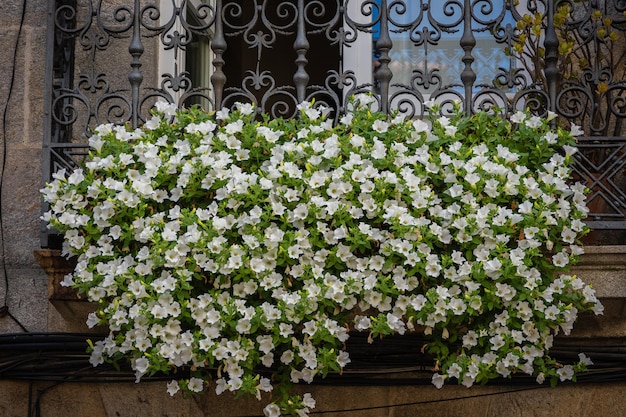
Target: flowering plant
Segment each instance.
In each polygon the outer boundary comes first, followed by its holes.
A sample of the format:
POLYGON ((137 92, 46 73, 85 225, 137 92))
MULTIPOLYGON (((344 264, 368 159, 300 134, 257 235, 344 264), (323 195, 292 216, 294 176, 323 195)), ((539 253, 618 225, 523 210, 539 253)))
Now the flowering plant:
POLYGON ((111 334, 92 346, 92 365, 128 358, 139 381, 144 374, 188 369, 190 377, 169 382, 167 392, 199 392, 208 388, 257 395, 276 389, 265 415, 306 415, 316 403, 310 395, 292 395, 290 385, 342 370, 351 360, 344 347, 350 331, 366 331, 373 337, 418 330, 430 339, 423 349, 435 357, 433 383, 439 387, 449 378, 467 386, 520 372, 536 376, 538 382, 573 379, 590 362, 583 354, 576 364, 560 364, 547 355, 556 332, 569 332, 579 312, 603 310, 592 289, 566 270, 583 253, 578 240, 586 231, 585 188, 569 182, 575 132, 549 128, 548 121, 519 111, 508 120, 486 113, 440 117, 437 105, 431 105, 429 122, 373 112, 371 95, 359 95, 351 101, 347 114, 334 126, 324 107, 302 102, 299 120, 255 120, 255 109, 249 103, 207 114, 196 108, 179 111, 161 102, 141 130, 108 124, 97 127, 89 142, 93 150, 83 168, 59 173, 42 191, 51 208, 43 218, 65 235, 64 252, 77 256, 77 268, 63 282, 78 289, 99 307, 89 317, 88 325, 108 325, 111 334))

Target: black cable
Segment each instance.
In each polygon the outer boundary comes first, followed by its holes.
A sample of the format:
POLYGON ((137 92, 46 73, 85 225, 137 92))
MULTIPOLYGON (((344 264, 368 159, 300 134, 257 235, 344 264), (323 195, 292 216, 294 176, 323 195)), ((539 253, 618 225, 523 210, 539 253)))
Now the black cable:
MULTIPOLYGON (((336 415, 346 413, 352 413, 383 409, 391 409, 403 407, 419 406, 427 404, 442 403, 456 401, 469 400, 484 397, 508 394, 512 394, 520 392, 544 389, 553 389, 548 385, 543 384, 530 387, 518 388, 510 390, 486 393, 457 397, 433 399, 431 400, 425 400, 403 403, 391 404, 375 406, 362 407, 346 409, 341 409, 317 411, 309 411, 309 415, 324 414, 332 413, 332 415, 336 415)), ((235 417, 263 417, 263 415, 255 414, 249 415, 240 415, 235 417)))
MULTIPOLYGON (((130 365, 122 363, 117 368, 109 363, 93 368, 89 362, 87 339, 99 340, 106 336, 93 334, 49 333, 18 333, 0 335, 0 379, 46 382, 51 384, 45 388, 36 390, 32 384, 29 394, 29 417, 40 417, 42 396, 52 388, 65 383, 134 383, 135 377, 130 365)), ((355 334, 351 339, 355 356, 361 359, 355 369, 353 362, 345 368, 343 375, 329 374, 325 380, 314 380, 313 385, 356 386, 370 385, 381 386, 414 386, 430 384, 430 377, 423 372, 422 364, 428 360, 419 350, 420 337, 389 338, 390 343, 374 347, 365 345, 366 339, 355 334), (390 378, 388 374, 397 374, 399 378, 390 378), (393 352, 390 359, 383 352, 393 352), (387 375, 378 377, 385 370, 387 375)), ((576 385, 589 384, 626 382, 626 346, 621 338, 603 346, 583 346, 580 340, 555 341, 552 358, 564 363, 577 360, 578 352, 585 351, 594 362, 588 372, 579 374, 576 385)), ((310 412, 311 415, 330 413, 338 416, 348 412, 355 416, 367 410, 390 409, 434 403, 440 403, 540 389, 550 388, 550 384, 538 385, 532 376, 516 375, 510 379, 502 378, 488 382, 489 387, 510 387, 500 391, 448 398, 354 408, 310 412)), ((153 382, 189 377, 188 371, 181 369, 174 375, 159 374, 142 378, 143 383, 153 382)), ((241 417, 263 417, 259 415, 242 415, 241 417)), ((575 385, 570 381, 559 385, 575 385)))
POLYGON ((42 396, 51 389, 56 387, 62 384, 62 382, 56 382, 43 389, 38 389, 34 404, 33 403, 33 386, 32 382, 29 386, 29 404, 28 417, 41 417, 41 404, 42 396))
MULTIPOLYGON (((128 363, 121 361, 117 367, 111 364, 104 364, 94 368, 89 362, 90 355, 87 351, 87 339, 94 341, 102 339, 101 335, 54 333, 20 333, 0 335, 0 379, 31 380, 54 382, 131 382, 136 379, 128 363)), ((432 360, 420 353, 420 348, 414 343, 406 345, 402 339, 390 340, 398 344, 381 347, 387 351, 398 351, 412 346, 412 350, 405 350, 403 354, 397 353, 390 360, 379 351, 373 350, 368 354, 360 344, 367 342, 354 335, 354 356, 360 359, 344 368, 342 375, 331 373, 324 379, 315 379, 314 385, 369 386, 396 385, 430 385, 432 373, 432 360), (431 368, 422 365, 430 360, 431 368)), ((584 347, 577 344, 568 346, 557 341, 550 357, 562 363, 574 363, 578 361, 578 352, 585 351, 594 362, 587 372, 578 375, 579 383, 626 381, 626 348, 623 341, 609 345, 584 347)), ((490 386, 502 385, 506 386, 535 384, 534 377, 518 374, 508 379, 502 378, 488 382, 490 386)), ((175 375, 159 374, 144 377, 143 381, 157 381, 188 377, 188 369, 180 368, 175 375)), ((272 369, 263 370, 271 375, 272 369)))
POLYGON ((4 302, 2 307, 0 307, 0 317, 5 316, 9 316, 24 332, 28 332, 25 326, 9 311, 8 304, 9 285, 8 272, 6 266, 6 254, 4 234, 3 211, 2 198, 5 173, 5 169, 7 158, 7 119, 9 104, 13 91, 16 73, 17 59, 17 54, 25 20, 26 8, 26 0, 23 0, 19 27, 16 39, 13 53, 11 75, 9 83, 7 98, 5 102, 2 119, 3 143, 2 158, 2 163, 0 169, 0 244, 2 247, 2 269, 4 277, 5 287, 4 302))
POLYGON ((29 384, 28 395, 28 417, 33 417, 33 388, 34 382, 30 380, 29 384))

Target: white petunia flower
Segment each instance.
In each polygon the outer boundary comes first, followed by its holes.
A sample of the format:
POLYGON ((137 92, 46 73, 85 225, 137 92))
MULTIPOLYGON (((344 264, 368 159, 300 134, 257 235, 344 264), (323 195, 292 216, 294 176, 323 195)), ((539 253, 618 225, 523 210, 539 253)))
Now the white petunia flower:
POLYGON ((574 375, 574 371, 572 366, 570 365, 565 365, 561 368, 557 369, 556 373, 561 381, 571 380, 574 375))
POLYGON ((379 133, 383 133, 387 132, 390 124, 387 122, 380 120, 375 120, 372 125, 372 129, 377 132, 379 133))
POLYGON ((443 387, 445 380, 445 375, 440 374, 438 373, 434 373, 431 379, 432 384, 439 389, 443 387))
POLYGON ((540 117, 536 116, 533 116, 529 119, 524 121, 525 125, 530 128, 535 129, 541 126, 542 125, 542 121, 540 117))
POLYGON ((525 113, 521 111, 518 111, 510 117, 511 122, 518 124, 523 123, 526 119, 526 115, 525 113))
POLYGON ((254 104, 250 103, 236 103, 236 106, 239 111, 242 115, 249 115, 253 113, 255 109, 254 108, 254 104))
POLYGON ((555 266, 561 268, 565 267, 569 262, 569 257, 566 253, 562 251, 552 256, 552 261, 554 265, 555 266))
POLYGON ((280 417, 280 408, 277 404, 271 403, 266 406, 263 410, 265 417, 280 417))
POLYGON ((414 129, 417 133, 427 132, 430 130, 430 126, 427 123, 420 119, 418 119, 414 121, 413 120, 412 125, 414 129))
POLYGON ((167 391, 170 396, 174 396, 180 389, 178 381, 174 380, 171 380, 167 385, 167 391))
POLYGON ((576 125, 573 124, 570 129, 570 134, 573 136, 579 136, 584 134, 584 132, 580 126, 576 125))
POLYGON ((174 103, 170 103, 162 99, 160 99, 155 103, 155 107, 157 111, 167 117, 170 117, 175 116, 177 109, 176 105, 174 103))

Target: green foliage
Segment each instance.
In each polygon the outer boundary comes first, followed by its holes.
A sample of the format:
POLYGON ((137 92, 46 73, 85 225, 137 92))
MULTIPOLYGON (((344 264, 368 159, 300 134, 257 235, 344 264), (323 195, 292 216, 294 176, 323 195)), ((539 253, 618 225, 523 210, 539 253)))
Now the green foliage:
POLYGON ((161 102, 143 128, 131 132, 126 126, 98 126, 89 142, 94 149, 84 167, 71 173, 59 172, 42 192, 51 209, 44 218, 65 236, 65 253, 79 257, 76 270, 64 280, 99 304, 88 324, 109 326, 110 336, 92 346, 92 364, 128 359, 140 380, 144 374, 188 369, 192 377, 168 383, 169 394, 200 392, 208 388, 256 396, 274 390, 266 415, 306 415, 316 402, 308 395, 292 395, 290 385, 340 371, 351 361, 344 347, 350 331, 368 331, 371 339, 418 330, 430 339, 423 349, 435 357, 433 383, 438 386, 452 378, 467 386, 519 372, 535 375, 540 382, 570 379, 588 363, 557 364, 548 356, 554 334, 570 331, 579 312, 603 309, 591 288, 566 270, 583 253, 578 240, 586 231, 585 187, 570 182, 575 131, 551 130, 547 121, 520 111, 508 120, 492 114, 440 117, 434 104, 428 122, 372 112, 372 97, 363 94, 350 102, 350 110, 335 127, 325 116, 328 110, 310 103, 301 103, 299 120, 255 120, 251 105, 239 104, 236 110, 205 113, 197 109, 179 111, 161 102))

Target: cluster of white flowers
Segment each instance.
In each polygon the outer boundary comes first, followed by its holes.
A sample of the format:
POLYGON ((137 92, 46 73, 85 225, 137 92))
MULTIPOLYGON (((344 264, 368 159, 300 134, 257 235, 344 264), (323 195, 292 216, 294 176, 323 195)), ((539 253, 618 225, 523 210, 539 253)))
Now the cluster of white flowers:
MULTIPOLYGON (((94 366, 112 358, 129 357, 138 380, 147 373, 189 369, 192 377, 168 383, 168 393, 204 391, 211 383, 216 392, 245 392, 259 397, 274 388, 265 373, 274 372, 277 383, 311 382, 316 376, 339 371, 351 361, 344 346, 351 330, 370 332, 374 336, 420 330, 431 339, 426 348, 439 364, 432 383, 440 387, 450 377, 467 386, 520 371, 543 379, 570 379, 589 362, 586 357, 576 364, 558 364, 547 356, 556 332, 569 332, 579 312, 603 309, 592 289, 566 270, 583 251, 578 244, 587 212, 584 186, 570 183, 573 138, 570 131, 551 130, 545 120, 519 112, 508 121, 483 112, 469 119, 459 115, 412 121, 371 112, 369 96, 358 96, 338 126, 326 119, 328 109, 303 102, 300 120, 255 122, 254 108, 248 104, 210 114, 194 109, 179 112, 162 102, 142 129, 130 131, 124 126, 102 125, 89 141, 94 153, 82 169, 60 173, 41 191, 51 210, 43 217, 65 235, 65 251, 79 257, 76 269, 64 282, 85 292, 90 300, 100 302, 98 311, 91 314, 88 325, 109 325, 111 335, 94 345, 91 360, 94 366)), ((264 409, 268 417, 288 413, 303 416, 316 404, 309 394, 278 399, 264 409)))

